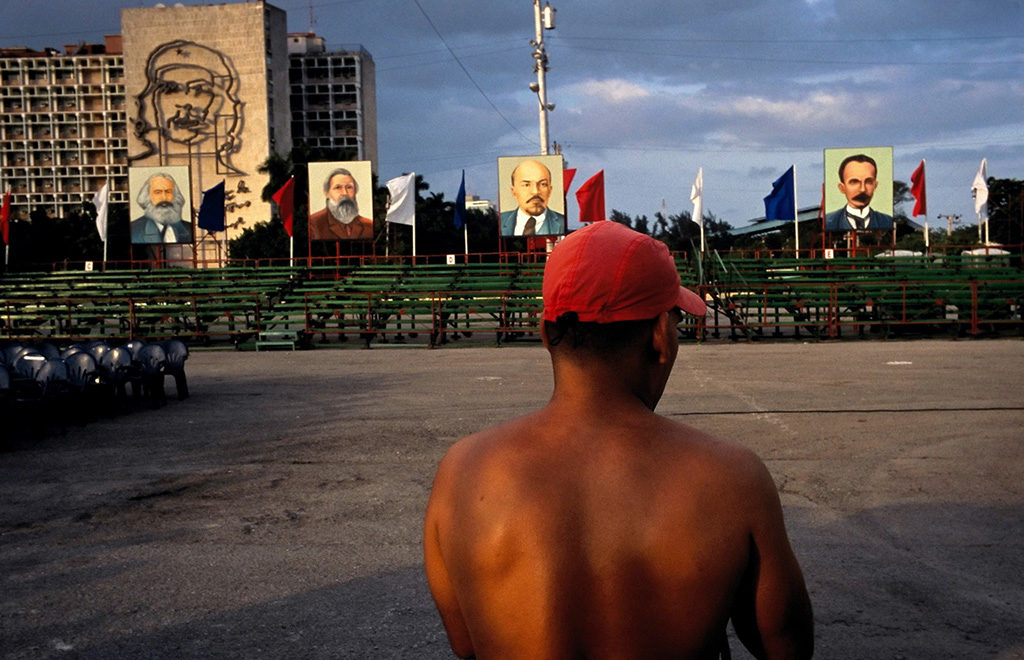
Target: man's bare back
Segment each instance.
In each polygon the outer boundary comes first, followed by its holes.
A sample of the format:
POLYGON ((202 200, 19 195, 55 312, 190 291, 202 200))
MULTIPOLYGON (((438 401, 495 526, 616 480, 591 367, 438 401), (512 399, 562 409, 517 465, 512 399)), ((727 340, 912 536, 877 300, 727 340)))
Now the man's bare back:
POLYGON ((426 516, 424 540, 426 575, 455 653, 465 658, 717 658, 730 617, 741 640, 759 658, 809 657, 812 646, 810 606, 800 569, 790 548, 774 483, 758 457, 741 447, 720 441, 654 413, 676 356, 678 312, 664 312, 622 350, 592 351, 550 345, 548 325, 543 334, 552 353, 556 392, 543 410, 472 435, 453 445, 439 466, 426 516))

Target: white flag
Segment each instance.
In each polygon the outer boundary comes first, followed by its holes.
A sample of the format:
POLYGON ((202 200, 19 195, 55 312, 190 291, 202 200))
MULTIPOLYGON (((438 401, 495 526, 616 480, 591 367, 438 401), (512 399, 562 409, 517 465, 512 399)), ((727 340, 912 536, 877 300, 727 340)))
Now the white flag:
POLYGON ((988 221, 988 214, 987 203, 989 194, 987 183, 987 159, 983 159, 974 180, 972 187, 972 192, 974 196, 974 200, 975 210, 978 215, 980 221, 988 221))
POLYGON ((691 216, 691 220, 703 227, 702 208, 703 182, 702 173, 702 168, 699 168, 695 181, 691 189, 690 199, 695 207, 691 216))
POLYGON ((107 238, 108 214, 109 181, 93 196, 92 202, 95 207, 97 212, 96 221, 97 230, 102 241, 106 244, 107 238))
POLYGON ((388 180, 386 184, 390 194, 390 201, 385 220, 386 222, 414 226, 415 222, 415 172, 388 180))

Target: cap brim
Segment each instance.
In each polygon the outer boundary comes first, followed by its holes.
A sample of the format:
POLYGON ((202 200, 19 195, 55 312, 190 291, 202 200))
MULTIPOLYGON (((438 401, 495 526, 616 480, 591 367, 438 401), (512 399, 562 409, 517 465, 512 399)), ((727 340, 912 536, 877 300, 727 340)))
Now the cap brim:
POLYGON ((697 316, 705 316, 707 307, 704 300, 695 293, 680 285, 675 305, 685 312, 697 316))

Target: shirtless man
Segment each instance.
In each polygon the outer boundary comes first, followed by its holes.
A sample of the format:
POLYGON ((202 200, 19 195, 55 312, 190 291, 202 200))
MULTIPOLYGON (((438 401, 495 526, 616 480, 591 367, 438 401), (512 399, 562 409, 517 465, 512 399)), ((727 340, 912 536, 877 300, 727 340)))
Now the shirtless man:
POLYGON ((683 287, 665 244, 606 220, 576 231, 553 250, 545 269, 543 339, 552 359, 555 390, 548 405, 534 413, 465 438, 451 448, 439 466, 426 515, 424 540, 426 576, 455 654, 465 658, 714 658, 726 651, 726 625, 730 618, 742 643, 758 658, 807 658, 813 653, 812 612, 801 571, 787 538, 777 489, 763 463, 751 452, 654 413, 678 352, 677 326, 684 312, 704 316, 705 302, 683 287))

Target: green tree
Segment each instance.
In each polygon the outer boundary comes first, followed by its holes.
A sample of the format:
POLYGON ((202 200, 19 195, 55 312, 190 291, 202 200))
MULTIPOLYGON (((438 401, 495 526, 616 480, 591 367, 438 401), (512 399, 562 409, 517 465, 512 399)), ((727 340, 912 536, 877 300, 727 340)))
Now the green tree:
MULTIPOLYGON (((63 264, 77 268, 85 261, 101 262, 104 255, 103 243, 96 228, 96 211, 91 202, 83 202, 81 208, 62 218, 50 216, 45 209, 38 208, 31 212, 29 221, 12 220, 10 230, 9 269, 14 270, 48 269, 55 265, 61 268, 63 264)), ((111 205, 108 213, 107 228, 107 261, 129 260, 130 256, 130 235, 127 205, 111 205)))
POLYGON ((633 222, 632 217, 625 213, 615 209, 613 209, 608 219, 608 220, 622 224, 629 228, 633 228, 633 222))
MULTIPOLYGON (((923 233, 916 230, 911 224, 911 220, 906 214, 902 204, 915 201, 910 188, 904 181, 893 180, 893 218, 896 229, 896 247, 903 249, 918 249, 909 247, 902 247, 906 245, 916 245, 919 241, 923 249, 924 238, 923 233)), ((882 245, 892 241, 887 237, 881 240, 882 245)))
POLYGON ((989 187, 988 211, 989 215, 989 239, 993 242, 1016 246, 1024 242, 1024 181, 1013 179, 1003 179, 989 178, 987 182, 989 187))

